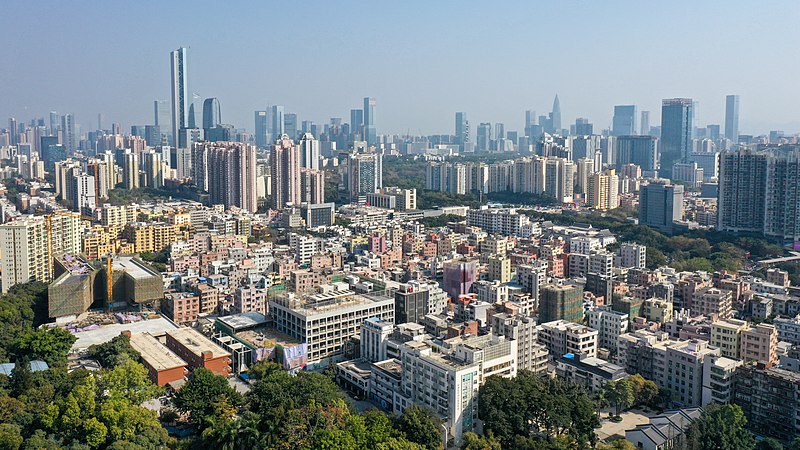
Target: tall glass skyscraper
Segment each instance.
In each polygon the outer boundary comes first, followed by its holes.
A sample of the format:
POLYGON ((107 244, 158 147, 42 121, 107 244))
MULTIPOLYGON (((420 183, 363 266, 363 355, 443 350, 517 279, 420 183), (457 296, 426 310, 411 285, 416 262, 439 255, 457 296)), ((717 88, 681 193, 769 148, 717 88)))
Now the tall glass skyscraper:
MULTIPOLYGON (((285 132, 284 111, 284 107, 280 105, 274 105, 272 108, 271 121, 272 119, 271 129, 272 139, 276 140, 280 139, 285 132)), ((295 137, 290 136, 291 140, 295 137)))
POLYGON ((462 146, 462 152, 464 149, 464 144, 469 143, 469 124, 467 118, 467 114, 464 112, 456 112, 455 117, 455 131, 456 143, 462 146))
POLYGON ((557 94, 554 99, 552 111, 550 115, 551 124, 550 124, 552 128, 555 133, 560 133, 561 127, 561 115, 560 102, 557 94))
POLYGON ((256 146, 260 148, 266 148, 269 141, 268 137, 269 131, 269 115, 267 110, 258 110, 254 112, 255 123, 254 127, 255 133, 255 138, 256 146))
POLYGON ((726 100, 725 127, 725 138, 732 141, 734 144, 738 144, 739 128, 739 95, 727 95, 726 100))
POLYGON ((364 139, 367 141, 368 145, 377 145, 377 134, 375 124, 375 120, 374 111, 376 103, 375 98, 365 97, 364 100, 363 116, 364 130, 364 139))
POLYGON ((189 107, 192 101, 188 83, 188 48, 180 47, 170 53, 171 59, 171 97, 172 119, 172 134, 173 138, 179 147, 185 148, 187 144, 185 137, 181 137, 180 130, 189 126, 189 107))
POLYGON ((661 158, 660 171, 662 176, 671 177, 673 163, 687 161, 692 149, 692 135, 694 124, 693 100, 689 98, 674 98, 672 99, 663 99, 662 104, 661 133, 661 158))
POLYGON ((203 129, 207 130, 221 125, 221 113, 220 104, 217 98, 208 98, 204 100, 203 107, 203 129))
POLYGON ((612 127, 612 135, 617 136, 628 136, 636 134, 636 105, 616 105, 614 108, 614 113, 612 127))

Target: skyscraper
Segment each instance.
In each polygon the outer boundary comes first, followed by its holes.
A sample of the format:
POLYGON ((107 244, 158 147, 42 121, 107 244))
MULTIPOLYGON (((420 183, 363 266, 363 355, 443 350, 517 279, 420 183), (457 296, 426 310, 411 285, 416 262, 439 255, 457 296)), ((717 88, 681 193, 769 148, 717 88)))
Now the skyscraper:
POLYGON ((533 135, 533 131, 532 127, 536 124, 536 111, 532 110, 525 110, 525 117, 524 130, 525 136, 532 137, 538 137, 533 135))
POLYGON ((198 174, 198 178, 205 178, 206 189, 209 193, 213 204, 223 204, 227 209, 233 206, 241 208, 250 212, 257 212, 256 167, 256 146, 235 142, 199 142, 194 144, 194 152, 195 156, 193 170, 198 174))
POLYGON ((300 178, 300 147, 293 142, 289 137, 284 135, 273 144, 270 155, 271 177, 272 207, 276 209, 284 208, 288 204, 298 205, 301 203, 300 178))
POLYGON ((188 48, 180 47, 170 53, 171 59, 171 88, 172 134, 175 144, 180 147, 186 148, 187 143, 185 141, 181 142, 180 130, 189 126, 189 106, 192 102, 191 93, 188 82, 188 48))
POLYGON ((684 190, 682 185, 675 185, 655 182, 641 187, 640 194, 639 223, 642 225, 646 225, 667 233, 671 233, 673 229, 673 222, 677 220, 682 220, 683 212, 683 194, 684 190))
POLYGON ((382 186, 382 156, 377 153, 352 153, 348 155, 347 163, 348 183, 348 191, 351 200, 355 200, 360 196, 377 192, 382 186))
POLYGON ((266 148, 269 141, 269 115, 267 110, 257 110, 254 115, 255 119, 255 126, 254 124, 256 146, 260 148, 266 148))
POLYGON ((300 168, 319 169, 320 149, 320 145, 319 141, 315 139, 313 135, 309 133, 304 133, 299 141, 300 153, 300 168))
POLYGON ((641 136, 621 136, 616 139, 616 143, 617 147, 615 152, 616 158, 616 165, 618 169, 627 164, 635 164, 645 171, 654 171, 658 169, 658 159, 657 138, 647 135, 641 136))
POLYGON ((9 129, 10 145, 16 145, 19 141, 19 130, 17 124, 17 120, 14 118, 9 118, 8 122, 9 124, 9 129))
POLYGON ((554 99, 552 112, 550 114, 550 124, 554 133, 560 133, 561 129, 561 113, 560 102, 557 94, 554 99))
POLYGON ((368 145, 377 145, 377 135, 375 123, 375 111, 376 102, 374 98, 366 97, 364 99, 363 119, 364 121, 364 134, 363 139, 367 141, 368 145))
POLYGON ((351 114, 350 123, 350 130, 353 140, 363 140, 364 111, 365 110, 359 109, 351 109, 350 114, 351 114))
POLYGON ((469 123, 467 119, 467 114, 464 112, 456 112, 455 117, 455 133, 456 143, 460 145, 463 152, 464 150, 464 144, 469 143, 469 123))
POLYGON ((161 141, 161 136, 167 136, 167 145, 174 145, 174 143, 171 131, 171 116, 169 102, 162 100, 154 100, 154 114, 153 125, 158 128, 159 135, 156 140, 156 136, 151 136, 151 140, 148 140, 148 145, 158 145, 161 141))
POLYGON ((13 285, 34 280, 42 282, 49 282, 51 278, 49 255, 48 251, 47 230, 44 217, 38 216, 26 216, 0 226, 0 244, 3 248, 2 257, 2 292, 6 294, 13 285))
POLYGON ((477 134, 476 151, 481 152, 487 152, 490 150, 491 132, 491 123, 480 123, 477 130, 477 134))
MULTIPOLYGON (((284 107, 280 105, 273 105, 271 113, 271 134, 274 139, 282 139, 285 132, 285 126, 284 107)), ((295 136, 289 136, 290 139, 295 139, 295 136)))
POLYGON ((204 100, 203 107, 203 120, 202 127, 207 134, 209 129, 214 128, 221 125, 221 113, 220 104, 217 98, 208 98, 204 100))
POLYGON ((298 131, 297 114, 293 113, 286 113, 284 116, 284 133, 288 135, 293 140, 298 138, 298 131))
POLYGON ((77 148, 77 139, 74 120, 74 116, 71 114, 65 114, 62 118, 62 141, 68 155, 73 155, 77 148))
POLYGON ((614 107, 614 113, 612 127, 612 135, 617 136, 628 136, 636 134, 636 105, 618 105, 614 107))
POLYGON ((660 170, 663 176, 667 177, 671 176, 673 163, 687 160, 692 150, 692 136, 694 124, 694 112, 692 99, 686 98, 663 99, 662 106, 661 133, 661 159, 660 170))
POLYGON ((728 95, 726 98, 725 127, 725 138, 731 141, 735 144, 738 144, 739 128, 739 102, 740 100, 739 95, 728 95))
POLYGON ((639 134, 645 136, 650 134, 650 111, 641 111, 640 130, 639 134))

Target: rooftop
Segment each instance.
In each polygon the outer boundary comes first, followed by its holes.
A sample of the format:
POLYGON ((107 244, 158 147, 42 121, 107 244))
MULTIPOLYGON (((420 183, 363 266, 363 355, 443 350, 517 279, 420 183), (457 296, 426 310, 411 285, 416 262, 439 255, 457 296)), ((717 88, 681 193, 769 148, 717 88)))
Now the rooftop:
POLYGON ((156 370, 159 371, 188 365, 188 364, 162 344, 152 335, 148 333, 138 333, 130 335, 130 345, 141 355, 142 359, 156 370))
POLYGON ((144 320, 139 322, 127 323, 120 323, 100 326, 99 328, 75 333, 77 339, 73 344, 71 350, 73 352, 84 350, 92 345, 101 344, 109 341, 124 331, 131 331, 131 333, 141 333, 146 332, 155 335, 162 334, 169 330, 173 330, 177 328, 173 323, 164 318, 155 318, 157 319, 144 320))
POLYGON ((197 331, 191 328, 183 327, 167 331, 167 335, 171 337, 197 356, 201 356, 206 351, 211 352, 212 358, 217 358, 231 355, 225 350, 197 331))
POLYGON ((159 277, 161 276, 148 268, 142 263, 131 257, 116 256, 113 261, 113 270, 118 270, 123 271, 133 278, 138 279, 153 277, 159 277))

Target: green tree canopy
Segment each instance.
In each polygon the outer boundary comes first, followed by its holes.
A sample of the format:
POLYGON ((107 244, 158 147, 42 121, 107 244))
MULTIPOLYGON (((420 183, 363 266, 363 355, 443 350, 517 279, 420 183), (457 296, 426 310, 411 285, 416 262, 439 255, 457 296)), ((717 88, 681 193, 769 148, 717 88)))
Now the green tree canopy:
POLYGON ((705 408, 700 418, 691 425, 688 431, 688 448, 692 450, 722 450, 753 449, 755 442, 752 433, 745 428, 747 421, 741 408, 737 405, 712 405, 705 408))

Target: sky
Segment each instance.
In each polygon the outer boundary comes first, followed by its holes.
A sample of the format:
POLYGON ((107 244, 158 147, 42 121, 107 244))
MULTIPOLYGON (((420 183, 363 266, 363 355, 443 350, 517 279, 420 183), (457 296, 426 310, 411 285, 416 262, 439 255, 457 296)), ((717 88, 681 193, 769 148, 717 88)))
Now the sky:
POLYGON ((0 128, 12 116, 20 120, 47 116, 49 111, 72 112, 84 132, 96 128, 97 114, 102 112, 105 129, 114 121, 124 126, 151 124, 153 99, 169 100, 169 52, 180 46, 190 47, 189 84, 200 97, 218 97, 224 123, 253 130, 253 111, 277 103, 303 120, 325 123, 333 116, 349 121, 349 110, 362 107, 364 96, 376 97, 376 123, 379 134, 437 134, 454 132, 454 112, 465 110, 474 130, 479 122, 504 122, 506 130, 523 130, 524 110, 531 109, 543 116, 551 109, 554 94, 559 94, 564 127, 579 117, 588 117, 597 131, 610 126, 614 104, 636 104, 639 110, 651 110, 650 124, 659 125, 661 98, 690 97, 698 101, 697 124, 724 123, 725 94, 740 94, 740 133, 759 134, 773 130, 800 131, 799 28, 800 2, 794 1, 613 1, 353 1, 90 1, 26 1, 5 3, 0 18, 0 42, 4 42, 0 70, 0 128))

